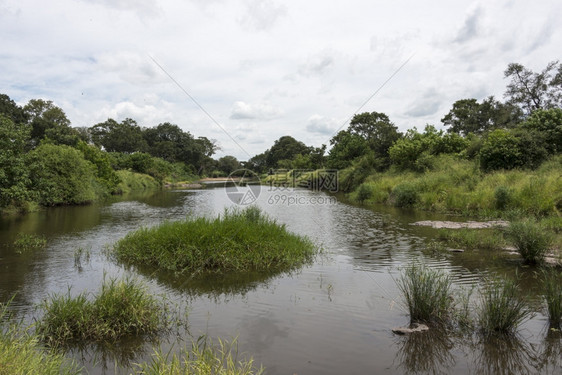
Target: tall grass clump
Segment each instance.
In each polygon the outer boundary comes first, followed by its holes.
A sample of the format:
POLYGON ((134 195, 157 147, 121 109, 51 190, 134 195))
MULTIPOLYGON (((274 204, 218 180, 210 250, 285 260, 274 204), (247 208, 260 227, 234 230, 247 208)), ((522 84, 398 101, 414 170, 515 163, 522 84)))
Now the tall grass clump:
POLYGON ((511 334, 515 333, 518 327, 526 318, 530 316, 530 311, 525 302, 520 296, 520 292, 516 282, 508 279, 492 279, 487 281, 481 294, 481 302, 478 312, 478 319, 479 325, 485 335, 497 334, 511 334))
POLYGON ((425 322, 429 323, 433 322, 440 323, 446 322, 451 316, 453 307, 452 288, 452 281, 449 275, 440 270, 434 270, 424 265, 420 265, 412 264, 406 268, 396 283, 406 303, 409 313, 411 322, 425 322))
POLYGON ((552 270, 548 271, 545 271, 543 275, 544 289, 544 296, 547 306, 549 321, 551 328, 560 329, 562 325, 562 274, 556 270, 552 270))
POLYGON ((123 280, 110 279, 104 281, 101 291, 90 300, 87 294, 83 293, 74 297, 70 295, 70 291, 64 295, 53 295, 41 304, 44 315, 37 325, 37 332, 41 338, 51 346, 59 346, 75 341, 109 341, 132 335, 149 335, 154 334, 166 326, 165 309, 153 296, 149 295, 144 287, 129 279, 123 280))
POLYGON ((194 343, 191 349, 185 348, 178 353, 164 353, 160 350, 155 350, 150 361, 146 363, 138 364, 135 374, 152 375, 206 375, 210 374, 223 375, 258 375, 263 374, 264 368, 256 368, 252 358, 248 359, 239 359, 238 356, 236 342, 230 343, 219 339, 219 345, 215 346, 207 341, 194 343))
POLYGON ((38 337, 30 333, 23 329, 18 325, 11 324, 6 322, 2 324, 3 320, 7 320, 6 313, 7 306, 0 303, 0 375, 24 374, 28 375, 62 375, 79 374, 80 372, 72 362, 68 360, 61 354, 49 352, 45 349, 40 347, 38 337))
POLYGON ((535 221, 531 219, 525 219, 520 221, 515 221, 510 224, 506 231, 506 235, 511 241, 526 263, 531 264, 535 264, 542 263, 549 249, 553 239, 551 234, 535 221))
POLYGON ((164 270, 178 273, 260 271, 282 271, 292 269, 313 259, 317 247, 308 239, 288 232, 284 226, 277 223, 261 212, 259 208, 252 206, 243 210, 235 209, 225 211, 223 215, 214 219, 204 218, 189 218, 183 221, 165 222, 158 226, 150 228, 143 228, 129 234, 114 246, 114 252, 118 260, 128 263, 144 266, 148 265, 164 270))
POLYGON ((15 240, 13 244, 19 254, 35 248, 36 249, 44 248, 47 244, 47 240, 42 236, 32 234, 18 233, 15 240))

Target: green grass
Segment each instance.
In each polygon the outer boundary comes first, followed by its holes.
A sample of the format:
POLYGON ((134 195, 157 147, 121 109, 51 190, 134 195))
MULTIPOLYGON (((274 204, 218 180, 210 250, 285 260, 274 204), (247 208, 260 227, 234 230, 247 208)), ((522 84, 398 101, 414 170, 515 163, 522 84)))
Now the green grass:
POLYGON ((230 343, 219 339, 219 346, 214 346, 206 341, 193 344, 191 350, 186 348, 182 349, 179 353, 163 353, 160 349, 154 352, 150 361, 146 363, 138 364, 135 373, 146 375, 258 375, 264 372, 264 368, 256 368, 252 359, 239 359, 238 356, 236 342, 230 343))
POLYGON ((543 262, 546 254, 549 250, 553 240, 552 234, 546 230, 533 219, 525 219, 519 221, 511 222, 506 232, 506 235, 511 241, 526 263, 531 264, 538 264, 543 262))
POLYGON ((62 354, 50 352, 40 346, 38 337, 25 330, 22 330, 20 326, 7 323, 6 305, 0 304, 0 375, 12 375, 16 374, 27 375, 62 375, 79 374, 80 372, 73 363, 66 359, 62 354))
POLYGON ((509 335, 515 333, 518 327, 524 320, 530 316, 530 311, 525 302, 521 297, 517 283, 512 280, 506 279, 490 279, 486 284, 481 294, 481 302, 478 312, 478 323, 484 335, 501 334, 509 335))
POLYGON ((147 293, 145 287, 129 279, 123 280, 110 279, 104 281, 101 291, 90 300, 85 292, 73 297, 70 293, 59 295, 52 295, 40 305, 45 315, 37 323, 37 334, 48 344, 55 347, 77 341, 108 341, 131 335, 148 335, 155 334, 166 326, 165 309, 155 298, 147 293))
POLYGON ((14 246, 17 252, 21 254, 22 253, 34 249, 39 249, 44 248, 47 244, 47 240, 42 236, 32 234, 18 233, 14 242, 14 246))
POLYGON ((554 270, 544 271, 543 277, 544 289, 544 297, 546 302, 549 321, 551 328, 560 329, 562 324, 562 274, 559 270, 553 269, 554 270))
POLYGON ((507 244, 501 231, 492 229, 475 229, 463 228, 461 229, 440 229, 437 238, 451 247, 457 247, 469 250, 474 250, 478 249, 483 250, 499 250, 505 247, 507 244))
POLYGON ((126 194, 135 191, 152 190, 159 189, 161 186, 157 180, 151 176, 126 170, 119 170, 115 172, 121 181, 118 185, 116 191, 120 194, 126 194))
POLYGON ((406 303, 409 313, 411 322, 442 323, 446 322, 450 318, 453 311, 452 284, 452 280, 447 274, 440 270, 434 270, 424 265, 411 264, 403 272, 397 282, 398 287, 406 303))
POLYGON ((249 207, 243 210, 233 209, 214 219, 202 218, 189 218, 183 221, 165 222, 153 228, 143 228, 129 234, 114 245, 114 253, 120 261, 141 266, 150 265, 160 269, 178 273, 217 272, 270 271, 281 271, 290 270, 312 260, 317 248, 310 240, 287 231, 284 225, 280 225, 265 215, 256 207, 249 207))

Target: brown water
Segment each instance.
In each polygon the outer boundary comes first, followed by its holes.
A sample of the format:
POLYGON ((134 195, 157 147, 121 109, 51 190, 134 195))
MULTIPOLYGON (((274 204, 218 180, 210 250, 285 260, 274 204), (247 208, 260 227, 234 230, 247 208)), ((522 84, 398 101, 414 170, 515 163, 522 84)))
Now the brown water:
MULTIPOLYGON (((104 249, 132 230, 191 215, 215 216, 231 205, 225 188, 198 190, 170 190, 92 206, 55 208, 21 217, 0 219, 0 301, 5 302, 15 295, 10 308, 28 323, 40 316, 36 306, 51 293, 98 291, 105 274, 111 276, 132 274, 147 282, 154 293, 166 296, 180 315, 187 315, 188 329, 179 328, 174 334, 160 338, 158 345, 167 350, 190 344, 191 340, 205 334, 212 338, 237 338, 239 351, 253 356, 256 363, 264 365, 267 374, 362 374, 445 373, 464 374, 531 373, 562 374, 561 341, 560 333, 548 332, 546 319, 540 312, 540 293, 533 270, 520 266, 519 260, 495 253, 430 254, 424 245, 438 232, 434 229, 411 226, 414 221, 452 218, 380 207, 374 210, 353 206, 333 197, 305 190, 289 191, 269 191, 263 188, 256 204, 293 232, 308 236, 322 246, 323 254, 312 264, 292 274, 274 275, 246 275, 202 281, 172 279, 165 275, 151 275, 127 269, 109 259, 104 249), (436 331, 405 337, 394 336, 390 328, 408 324, 408 317, 401 303, 395 281, 402 267, 412 262, 423 262, 451 273, 458 287, 470 287, 490 273, 514 275, 516 270, 522 278, 523 291, 535 302, 537 314, 523 324, 517 338, 510 340, 483 340, 480 335, 453 337, 436 331), (11 245, 19 232, 44 235, 48 241, 47 248, 18 254, 11 245), (88 261, 84 256, 77 265, 74 254, 79 247, 91 255, 88 261)), ((77 348, 69 353, 91 374, 127 373, 127 364, 147 360, 154 344, 141 341, 122 342, 111 348, 77 348)))

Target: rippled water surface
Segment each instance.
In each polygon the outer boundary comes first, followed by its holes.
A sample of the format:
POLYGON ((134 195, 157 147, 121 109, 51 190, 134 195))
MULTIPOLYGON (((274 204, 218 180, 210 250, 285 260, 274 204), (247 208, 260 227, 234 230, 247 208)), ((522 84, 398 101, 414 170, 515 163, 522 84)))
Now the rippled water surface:
MULTIPOLYGON (((403 337, 395 336, 389 329, 409 323, 395 283, 401 268, 412 262, 423 262, 451 272, 458 287, 471 287, 489 273, 521 273, 524 292, 536 301, 541 300, 532 271, 521 268, 516 260, 496 254, 477 253, 447 254, 430 254, 425 245, 437 232, 433 229, 410 226, 414 221, 441 218, 429 215, 381 208, 372 210, 350 205, 335 197, 305 190, 289 191, 270 191, 263 187, 256 204, 291 231, 309 237, 322 247, 322 253, 315 262, 292 274, 274 275, 239 275, 206 280, 174 279, 164 275, 129 270, 111 260, 106 250, 113 243, 138 227, 155 225, 165 220, 181 219, 189 215, 216 216, 233 203, 227 197, 228 188, 218 187, 198 191, 170 190, 92 206, 55 208, 21 217, 0 219, 0 301, 5 302, 13 297, 11 309, 28 323, 38 316, 37 304, 51 293, 97 291, 105 275, 133 275, 147 282, 154 294, 165 295, 180 315, 187 315, 189 328, 161 338, 159 345, 166 350, 173 350, 204 334, 211 338, 237 338, 239 352, 248 353, 271 374, 456 373, 561 373, 560 336, 549 332, 538 301, 537 315, 525 322, 517 339, 494 342, 478 337, 448 337, 439 332, 403 337), (47 248, 18 254, 11 245, 19 232, 44 235, 48 241, 47 248), (76 263, 75 254, 80 247, 89 258, 83 256, 76 263)), ((150 358, 153 343, 125 342, 110 349, 83 348, 69 352, 92 374, 127 373, 126 364, 150 358)))

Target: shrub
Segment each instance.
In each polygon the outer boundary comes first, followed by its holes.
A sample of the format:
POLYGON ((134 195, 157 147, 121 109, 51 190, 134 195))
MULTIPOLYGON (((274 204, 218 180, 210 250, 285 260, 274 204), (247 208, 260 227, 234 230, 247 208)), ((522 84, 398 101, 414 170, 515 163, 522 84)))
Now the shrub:
POLYGON ((552 236, 549 232, 545 231, 543 227, 531 219, 527 219, 519 221, 515 221, 510 224, 506 231, 506 234, 523 258, 526 263, 535 264, 543 262, 545 256, 552 242, 552 236))
POLYGON ((418 194, 416 188, 412 185, 407 183, 403 183, 394 187, 391 194, 394 204, 394 206, 399 207, 410 207, 416 204, 418 200, 418 194))
POLYGON ((372 196, 372 192, 370 188, 365 184, 361 184, 357 190, 356 196, 356 200, 361 203, 368 199, 372 196))
POLYGON ((518 140, 512 133, 506 130, 499 129, 490 133, 482 146, 480 150, 480 160, 482 169, 486 171, 504 169, 512 169, 521 166, 521 160, 522 156, 518 140))
POLYGON ((492 279, 487 282, 481 295, 481 301, 480 308, 478 312, 478 322, 483 332, 488 335, 497 333, 502 334, 513 334, 523 320, 524 320, 530 315, 530 311, 520 296, 520 292, 518 286, 514 281, 505 279, 492 279))
POLYGON ((452 290, 451 292, 452 281, 450 277, 442 271, 438 270, 433 270, 423 265, 421 266, 413 264, 405 268, 397 283, 405 301, 410 315, 410 322, 444 322, 451 317, 453 307, 452 290))
POLYGON ((497 187, 494 193, 495 203, 495 207, 499 210, 505 210, 510 203, 512 198, 511 197, 511 191, 507 188, 504 186, 500 186, 498 187, 497 187))

